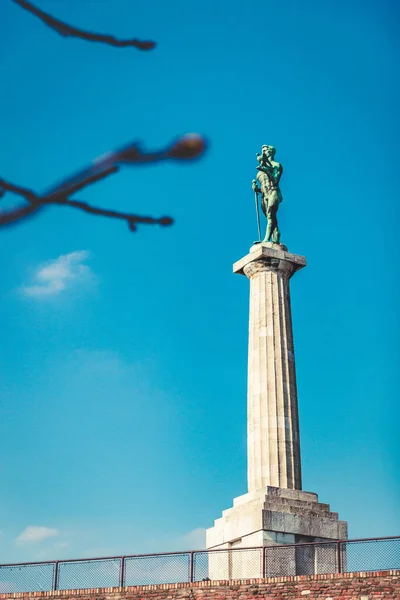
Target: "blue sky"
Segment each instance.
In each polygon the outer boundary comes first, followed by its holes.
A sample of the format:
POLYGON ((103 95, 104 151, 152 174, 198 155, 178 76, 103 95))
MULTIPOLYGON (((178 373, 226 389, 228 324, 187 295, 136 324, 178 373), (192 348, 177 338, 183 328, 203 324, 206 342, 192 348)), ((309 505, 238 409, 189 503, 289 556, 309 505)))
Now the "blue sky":
POLYGON ((246 254, 256 236, 252 189, 256 153, 264 143, 275 145, 284 170, 281 186, 284 200, 279 213, 282 241, 292 252, 307 255, 308 267, 292 279, 292 301, 299 395, 304 490, 315 492, 348 522, 350 538, 399 534, 399 477, 398 278, 396 272, 399 173, 397 144, 399 140, 396 24, 400 13, 397 2, 284 0, 278 3, 162 0, 35 0, 39 7, 79 27, 120 36, 157 40, 157 49, 144 53, 62 38, 10 1, 0 3, 2 72, 0 161, 2 177, 40 192, 109 149, 138 138, 149 148, 165 145, 177 135, 195 131, 206 135, 211 144, 204 160, 188 165, 167 164, 127 170, 81 193, 78 197, 101 206, 176 218, 173 228, 142 227, 133 235, 124 224, 60 208, 49 209, 36 218, 1 232, 1 282, 0 562, 195 548, 203 544, 204 531, 246 488, 246 386, 248 281, 232 274, 231 264, 246 254))

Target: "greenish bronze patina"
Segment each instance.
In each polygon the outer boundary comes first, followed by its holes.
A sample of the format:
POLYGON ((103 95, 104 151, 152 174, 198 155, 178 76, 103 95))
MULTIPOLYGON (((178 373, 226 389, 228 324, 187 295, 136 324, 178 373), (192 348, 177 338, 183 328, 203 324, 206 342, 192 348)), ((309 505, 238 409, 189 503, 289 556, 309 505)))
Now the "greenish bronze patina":
POLYGON ((267 219, 267 227, 264 242, 269 242, 280 243, 280 232, 278 227, 277 214, 279 205, 282 201, 282 195, 279 186, 280 179, 283 171, 281 164, 274 160, 276 149, 272 146, 262 145, 262 154, 257 153, 257 160, 259 164, 257 168, 258 172, 255 180, 252 181, 252 187, 256 195, 256 200, 258 227, 260 232, 257 194, 262 194, 261 207, 263 212, 267 219), (257 180, 260 185, 257 185, 257 180))

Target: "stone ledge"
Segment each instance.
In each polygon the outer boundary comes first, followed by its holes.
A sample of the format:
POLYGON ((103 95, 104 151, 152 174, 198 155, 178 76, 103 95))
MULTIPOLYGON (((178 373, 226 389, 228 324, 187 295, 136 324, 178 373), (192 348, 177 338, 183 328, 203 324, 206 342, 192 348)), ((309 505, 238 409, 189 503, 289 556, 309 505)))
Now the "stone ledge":
POLYGON ((250 263, 264 258, 266 259, 273 258, 285 261, 291 263, 294 267, 294 272, 306 266, 306 258, 303 256, 291 253, 283 249, 287 247, 276 244, 264 244, 260 243, 252 246, 250 253, 238 261, 233 264, 233 273, 244 274, 243 268, 250 263))
POLYGON ((215 549, 233 543, 242 547, 250 546, 284 544, 292 544, 299 541, 325 541, 341 539, 347 539, 347 522, 339 520, 338 512, 331 512, 329 504, 319 503, 317 494, 269 486, 258 491, 249 493, 234 499, 232 507, 222 511, 222 516, 214 521, 214 526, 208 529, 206 535, 207 547, 215 549))
POLYGON ((281 498, 289 500, 298 500, 304 502, 318 503, 318 494, 301 490, 282 488, 268 486, 259 490, 247 493, 233 499, 233 506, 234 508, 240 505, 245 504, 253 500, 258 500, 267 496, 269 498, 281 498))

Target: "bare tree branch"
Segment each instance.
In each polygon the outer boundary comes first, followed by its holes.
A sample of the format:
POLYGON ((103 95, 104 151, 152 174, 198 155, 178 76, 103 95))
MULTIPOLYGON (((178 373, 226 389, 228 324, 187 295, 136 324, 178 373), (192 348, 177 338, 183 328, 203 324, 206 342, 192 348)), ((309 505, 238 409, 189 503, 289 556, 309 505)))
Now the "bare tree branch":
MULTIPOLYGON (((147 164, 169 159, 178 160, 192 160, 203 154, 206 146, 205 139, 198 135, 192 134, 181 138, 165 149, 154 152, 143 152, 137 143, 131 144, 97 159, 88 167, 53 187, 43 195, 39 196, 32 191, 0 178, 0 200, 8 192, 21 196, 28 202, 28 206, 23 206, 7 211, 0 211, 0 226, 11 225, 34 215, 45 206, 52 204, 68 206, 79 209, 91 214, 126 220, 131 230, 136 230, 136 223, 171 225, 174 220, 170 217, 156 218, 94 207, 82 201, 68 198, 73 194, 87 186, 100 180, 118 171, 121 165, 147 164)), ((90 41, 103 43, 118 47, 135 47, 141 50, 149 50, 155 48, 155 41, 141 41, 136 39, 120 40, 111 35, 97 34, 78 29, 59 20, 39 9, 27 0, 12 0, 19 6, 40 19, 48 26, 64 37, 76 37, 90 41)))
MULTIPOLYGON (((45 204, 50 203, 46 196, 42 197, 38 196, 28 189, 8 182, 0 178, 0 200, 7 191, 22 197, 30 203, 28 206, 19 207, 10 211, 0 211, 0 226, 10 225, 19 220, 32 216, 45 204)), ((94 175, 87 177, 85 181, 80 181, 80 184, 71 185, 69 191, 69 195, 104 178, 109 175, 118 171, 118 167, 115 166, 94 175)), ((54 202, 63 199, 65 200, 67 196, 60 192, 58 195, 54 194, 54 202)))
POLYGON ((142 150, 138 142, 134 142, 118 149, 107 153, 94 160, 90 166, 83 169, 46 192, 45 197, 61 194, 64 196, 69 196, 79 189, 106 176, 117 171, 119 166, 134 166, 154 163, 166 160, 191 161, 200 157, 204 152, 206 148, 206 140, 201 136, 197 134, 188 134, 183 136, 168 146, 160 150, 147 152, 142 150))
POLYGON ((136 230, 136 224, 157 224, 163 226, 173 225, 173 219, 167 215, 159 218, 155 218, 150 216, 143 216, 130 213, 125 213, 107 209, 101 209, 90 205, 82 201, 66 199, 53 202, 55 204, 64 205, 79 209, 92 214, 119 219, 126 220, 131 230, 132 231, 136 230))
MULTIPOLYGON (((0 211, 0 226, 2 227, 13 224, 16 222, 31 216, 36 213, 40 206, 36 206, 30 203, 29 205, 12 210, 8 211, 0 211)), ((1 179, 0 182, 4 182, 1 179)))
MULTIPOLYGON (((99 172, 94 173, 93 175, 88 174, 85 178, 81 179, 74 184, 71 179, 66 181, 69 181, 68 190, 68 196, 73 194, 82 189, 97 182, 114 173, 118 172, 119 168, 116 164, 99 172)), ((65 185, 59 186, 58 195, 65 191, 64 189, 65 185)), ((53 190, 53 195, 55 193, 53 190)))
POLYGON ((154 41, 143 41, 136 39, 119 40, 113 36, 105 34, 98 34, 78 29, 59 20, 39 9, 31 3, 26 0, 12 0, 22 8, 26 10, 40 19, 48 26, 64 37, 75 37, 94 42, 99 42, 118 47, 135 47, 140 50, 150 50, 155 48, 156 44, 154 41))
POLYGON ((0 178, 0 185, 2 189, 16 194, 26 199, 31 204, 11 211, 0 212, 0 226, 4 226, 9 225, 23 218, 32 215, 40 209, 47 205, 63 205, 78 209, 91 214, 125 220, 132 231, 136 230, 136 224, 156 224, 165 226, 173 224, 173 219, 167 216, 156 218, 149 216, 143 216, 130 213, 126 213, 113 210, 94 207, 83 201, 70 199, 60 194, 47 197, 42 197, 35 195, 32 191, 0 178))
POLYGON ((7 191, 24 198, 29 204, 9 211, 0 211, 0 226, 10 225, 35 214, 46 205, 62 205, 78 209, 91 214, 125 220, 132 231, 136 230, 136 224, 156 224, 164 226, 171 225, 174 220, 170 217, 166 216, 158 218, 116 211, 111 209, 103 209, 92 206, 83 201, 69 198, 70 195, 119 171, 119 166, 126 165, 148 164, 170 159, 175 160, 192 160, 199 157, 205 151, 206 143, 203 137, 196 134, 185 135, 169 146, 161 150, 153 152, 143 152, 137 143, 131 144, 97 159, 88 167, 80 171, 49 190, 46 194, 39 196, 31 190, 0 178, 0 200, 7 191))

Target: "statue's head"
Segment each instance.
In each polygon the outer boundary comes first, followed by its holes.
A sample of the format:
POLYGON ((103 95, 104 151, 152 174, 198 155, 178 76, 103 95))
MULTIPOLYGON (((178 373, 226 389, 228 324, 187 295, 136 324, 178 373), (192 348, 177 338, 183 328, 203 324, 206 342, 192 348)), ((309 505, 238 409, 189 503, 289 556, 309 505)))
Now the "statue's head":
POLYGON ((262 153, 268 157, 268 158, 273 159, 276 153, 276 148, 272 146, 268 145, 263 145, 262 148, 262 153))

